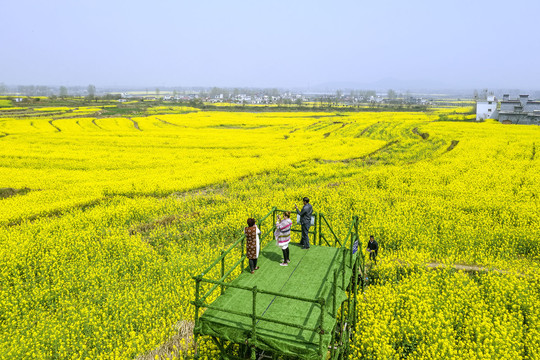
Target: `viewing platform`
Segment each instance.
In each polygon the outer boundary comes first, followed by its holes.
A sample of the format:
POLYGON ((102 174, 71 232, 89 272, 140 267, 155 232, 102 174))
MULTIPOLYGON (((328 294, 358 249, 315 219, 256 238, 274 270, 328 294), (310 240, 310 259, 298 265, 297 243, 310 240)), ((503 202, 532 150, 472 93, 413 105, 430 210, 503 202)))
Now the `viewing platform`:
POLYGON ((316 244, 306 251, 293 242, 289 245, 291 261, 288 266, 280 266, 282 252, 273 239, 275 224, 268 221, 283 211, 274 209, 258 223, 261 232, 261 249, 258 260, 259 269, 253 275, 245 267, 245 236, 241 237, 204 272, 194 278, 196 283, 195 306, 195 336, 210 336, 220 350, 223 359, 266 358, 285 356, 289 358, 310 359, 342 358, 347 354, 349 337, 356 321, 356 297, 359 286, 358 280, 364 277, 358 273, 364 268, 361 252, 352 252, 353 248, 358 248, 357 236, 358 218, 353 218, 347 237, 342 242, 337 237, 322 214, 314 214, 315 224, 311 227, 310 240, 316 244), (235 252, 240 256, 229 269, 225 269, 226 258, 235 252), (237 278, 232 278, 231 273, 241 271, 237 278))

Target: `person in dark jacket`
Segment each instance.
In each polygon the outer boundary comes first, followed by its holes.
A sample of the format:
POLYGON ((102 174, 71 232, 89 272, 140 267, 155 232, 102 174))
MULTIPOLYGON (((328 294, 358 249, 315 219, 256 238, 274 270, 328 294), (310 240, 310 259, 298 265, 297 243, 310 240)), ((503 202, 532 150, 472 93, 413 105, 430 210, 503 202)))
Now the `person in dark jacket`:
POLYGON ((295 203, 296 212, 300 217, 300 222, 302 230, 302 236, 300 244, 303 249, 310 249, 309 238, 309 228, 311 225, 311 221, 313 210, 312 206, 309 202, 309 198, 305 197, 303 199, 303 207, 301 211, 300 211, 295 203))
POLYGON ((376 265, 376 257, 378 253, 378 249, 379 247, 378 243, 374 240, 374 236, 372 235, 370 235, 370 237, 369 241, 367 245, 367 252, 369 253, 369 257, 376 265))

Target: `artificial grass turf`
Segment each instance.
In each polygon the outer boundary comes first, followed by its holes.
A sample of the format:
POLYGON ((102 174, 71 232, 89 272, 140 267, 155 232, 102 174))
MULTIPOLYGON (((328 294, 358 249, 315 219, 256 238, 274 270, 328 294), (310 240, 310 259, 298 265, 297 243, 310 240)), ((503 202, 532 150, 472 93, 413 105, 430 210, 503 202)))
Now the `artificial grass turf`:
MULTIPOLYGON (((352 272, 350 264, 350 252, 345 249, 345 288, 342 287, 342 268, 344 249, 312 245, 309 250, 304 250, 296 245, 289 245, 291 263, 286 268, 279 265, 282 255, 281 249, 271 242, 261 252, 258 262, 259 269, 253 275, 246 269, 240 276, 233 280, 231 284, 275 292, 283 294, 316 300, 320 298, 325 298, 323 330, 323 350, 325 355, 331 340, 331 335, 336 323, 336 315, 333 310, 333 293, 334 271, 338 270, 338 287, 336 299, 337 309, 347 297, 345 290, 350 283, 352 272)), ((261 349, 307 359, 319 358, 319 332, 305 330, 261 320, 257 320, 256 331, 256 345, 261 349)), ((266 294, 256 293, 256 314, 265 318, 300 325, 314 329, 318 327, 320 316, 320 305, 299 300, 266 294)), ((198 326, 201 334, 213 336, 237 343, 243 343, 252 335, 252 319, 247 316, 236 315, 215 309, 207 309, 201 317, 198 326)), ((252 291, 229 288, 211 304, 222 309, 252 314, 252 291)))

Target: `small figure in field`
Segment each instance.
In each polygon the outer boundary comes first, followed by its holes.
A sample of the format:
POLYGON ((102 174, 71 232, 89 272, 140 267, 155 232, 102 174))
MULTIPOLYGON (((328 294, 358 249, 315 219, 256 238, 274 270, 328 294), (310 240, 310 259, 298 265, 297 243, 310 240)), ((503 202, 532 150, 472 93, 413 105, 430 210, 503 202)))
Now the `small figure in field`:
POLYGON ((283 254, 283 258, 282 263, 279 264, 282 266, 287 266, 290 261, 289 252, 290 234, 292 225, 292 221, 290 218, 290 212, 286 211, 283 214, 283 220, 278 214, 276 225, 275 236, 277 245, 282 249, 283 254))
POLYGON ((252 275, 256 269, 258 271, 257 261, 260 247, 259 238, 260 231, 255 223, 255 219, 249 217, 247 220, 248 227, 245 228, 246 244, 246 255, 249 260, 249 264, 252 275))
POLYGON ((376 265, 376 257, 378 253, 379 244, 376 242, 373 235, 370 235, 370 237, 369 241, 367 245, 367 252, 369 253, 369 257, 376 265))
POLYGON ((309 229, 311 225, 311 221, 313 210, 312 206, 309 202, 309 198, 305 197, 303 199, 303 206, 301 212, 295 203, 296 212, 300 217, 300 222, 302 230, 302 235, 300 243, 303 249, 310 249, 309 238, 309 229))

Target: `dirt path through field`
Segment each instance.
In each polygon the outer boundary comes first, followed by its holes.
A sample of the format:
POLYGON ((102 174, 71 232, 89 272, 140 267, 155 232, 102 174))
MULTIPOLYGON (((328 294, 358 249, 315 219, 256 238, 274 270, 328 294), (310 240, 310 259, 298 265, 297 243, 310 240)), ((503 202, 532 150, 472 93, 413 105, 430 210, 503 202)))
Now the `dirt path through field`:
MULTIPOLYGON (((527 276, 522 273, 499 269, 494 268, 490 268, 478 265, 451 264, 447 264, 436 262, 429 262, 424 264, 425 268, 431 269, 454 268, 452 269, 463 271, 467 273, 474 274, 479 273, 496 272, 502 274, 514 274, 520 276, 527 276)), ((367 260, 366 261, 364 269, 364 274, 366 274, 372 269, 376 266, 371 261, 367 260)), ((408 267, 412 265, 399 259, 392 260, 396 262, 403 267, 408 267)))

